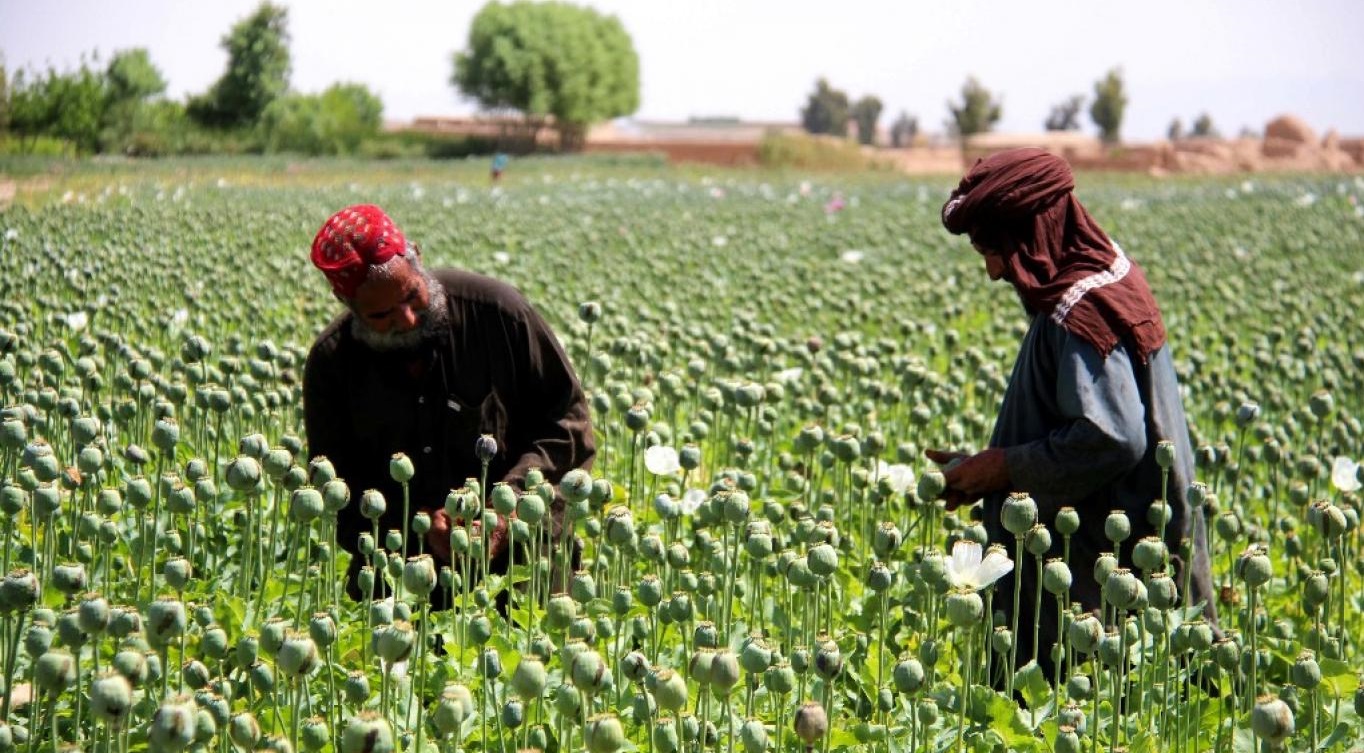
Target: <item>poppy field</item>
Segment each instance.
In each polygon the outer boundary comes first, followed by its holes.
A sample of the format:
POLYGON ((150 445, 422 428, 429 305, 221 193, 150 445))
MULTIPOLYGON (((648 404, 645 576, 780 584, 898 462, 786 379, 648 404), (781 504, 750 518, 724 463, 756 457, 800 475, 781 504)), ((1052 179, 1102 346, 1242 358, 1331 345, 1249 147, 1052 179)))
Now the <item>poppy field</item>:
MULTIPOLYGON (((0 213, 0 751, 340 751, 674 753, 1025 751, 1348 751, 1364 749, 1364 555, 1360 525, 1364 424, 1364 179, 1338 176, 1166 180, 1081 174, 1077 193, 1099 222, 1145 270, 1163 313, 1185 399, 1199 479, 1188 494, 1209 533, 1218 620, 1188 601, 1161 539, 1131 539, 1131 520, 1166 520, 1164 499, 1135 510, 1063 510, 1046 517, 1025 494, 1005 504, 1010 541, 988 541, 977 508, 943 509, 942 475, 922 450, 984 448, 1027 320, 1011 288, 988 280, 979 256, 938 221, 953 180, 683 170, 568 160, 524 160, 496 187, 475 170, 331 174, 326 181, 276 181, 223 162, 91 174, 0 213), (311 340, 341 308, 307 257, 314 231, 338 207, 363 202, 381 205, 421 248, 428 267, 461 266, 517 285, 554 328, 592 403, 596 461, 554 484, 534 475, 520 488, 477 477, 440 499, 397 499, 347 485, 324 457, 310 457, 303 428, 302 371, 311 340), (342 592, 349 556, 336 541, 336 514, 350 508, 373 520, 394 504, 414 510, 411 529, 363 533, 361 582, 385 582, 392 597, 354 602, 342 592), (433 560, 424 539, 436 509, 463 520, 507 518, 516 548, 510 573, 486 575, 485 526, 452 529, 453 564, 433 560), (1039 628, 1000 619, 996 605, 1032 599, 1064 640, 1018 657, 1015 636, 1039 628), (1070 568, 1067 552, 1080 520, 1098 518, 1113 547, 1093 572, 1070 568), (583 553, 575 570, 545 534, 550 505, 563 504, 583 553), (1083 614, 1067 596, 1079 579, 1098 580, 1105 608, 1083 614), (1040 574, 1034 593, 998 589, 999 577, 1023 569, 1040 574)), ((384 461, 396 482, 410 481, 412 466, 401 453, 384 461)))

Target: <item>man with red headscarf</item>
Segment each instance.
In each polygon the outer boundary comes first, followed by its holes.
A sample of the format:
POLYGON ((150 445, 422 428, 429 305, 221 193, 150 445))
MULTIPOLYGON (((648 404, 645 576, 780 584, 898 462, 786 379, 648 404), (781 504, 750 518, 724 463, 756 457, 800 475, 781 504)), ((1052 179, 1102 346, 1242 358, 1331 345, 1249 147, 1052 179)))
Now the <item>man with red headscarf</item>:
MULTIPOLYGON (((304 372, 305 423, 310 456, 325 455, 353 491, 352 503, 338 515, 338 542, 352 554, 346 589, 353 598, 360 598, 358 537, 373 526, 358 510, 362 490, 381 490, 388 504, 378 523, 381 537, 389 530, 407 531, 411 521, 403 521, 402 487, 390 477, 389 459, 399 451, 411 458, 415 472, 409 483, 410 514, 426 511, 433 521, 425 543, 440 564, 450 564, 450 520, 443 507, 448 492, 481 475, 483 460, 475 455, 475 443, 486 434, 497 444, 488 464, 487 482, 507 481, 520 490, 528 471, 537 467, 555 485, 568 470, 590 466, 595 452, 588 407, 578 379, 550 328, 525 298, 510 285, 460 269, 425 269, 419 251, 378 206, 358 204, 335 213, 316 234, 310 256, 346 309, 321 332, 309 353, 304 372)), ((501 518, 490 534, 489 552, 495 572, 507 566, 507 522, 501 518)), ((551 541, 558 542, 563 501, 551 505, 551 541)))
MULTIPOLYGON (((1088 611, 1101 607, 1101 587, 1091 575, 1099 555, 1117 549, 1104 533, 1110 511, 1125 511, 1132 531, 1120 548, 1120 565, 1134 569, 1131 554, 1142 537, 1158 535, 1163 472, 1157 457, 1161 440, 1172 442, 1164 535, 1174 572, 1170 573, 1189 604, 1204 603, 1207 617, 1214 620, 1205 520, 1185 496, 1194 476, 1189 433, 1161 315, 1140 267, 1101 229, 1074 195, 1074 177, 1065 161, 1037 148, 1007 150, 976 162, 942 208, 942 222, 952 234, 967 234, 992 279, 1012 284, 1032 321, 1019 352, 987 450, 973 455, 927 450, 929 458, 944 465, 948 508, 984 498, 985 525, 991 540, 1013 548, 1014 536, 1005 529, 1000 514, 1009 492, 1026 492, 1036 503, 1038 520, 1054 532, 1057 510, 1070 506, 1079 513, 1080 527, 1070 540, 1071 599, 1088 611)), ((1020 603, 1019 625, 1032 625, 1040 619, 1042 648, 1051 647, 1059 634, 1055 620, 1033 614, 1033 599, 1020 603)), ((1021 657, 1032 656, 1032 629, 1014 637, 1021 657)), ((1035 568, 1018 565, 1025 593, 1034 593, 1035 568)), ((1061 556, 1061 536, 1054 536, 1050 557, 1061 556)), ((1012 575, 1000 585, 1001 593, 1013 591, 1012 575)), ((995 599, 1008 614, 1013 600, 995 599)), ((1043 616, 1056 614, 1054 607, 1044 606, 1043 616)))

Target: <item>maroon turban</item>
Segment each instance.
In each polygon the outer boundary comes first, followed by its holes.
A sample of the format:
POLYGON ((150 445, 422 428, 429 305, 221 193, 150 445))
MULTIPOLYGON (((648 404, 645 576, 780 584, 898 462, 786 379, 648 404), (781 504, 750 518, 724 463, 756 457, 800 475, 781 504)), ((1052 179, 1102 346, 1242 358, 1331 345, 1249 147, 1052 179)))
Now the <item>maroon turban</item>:
POLYGON ((1093 345, 1105 357, 1123 340, 1129 338, 1143 362, 1166 341, 1160 313, 1141 268, 1109 239, 1073 194, 1074 177, 1065 160, 1033 147, 1001 151, 976 162, 942 208, 942 223, 953 234, 967 233, 975 245, 1005 259, 1005 278, 1013 284, 1029 310, 1049 315, 1054 322, 1093 345))
POLYGON ((326 275, 336 294, 344 298, 353 298, 356 291, 366 279, 369 267, 384 264, 396 255, 405 255, 407 241, 393 222, 379 207, 372 205, 356 205, 337 211, 320 229, 314 239, 311 250, 311 259, 314 265, 326 275))

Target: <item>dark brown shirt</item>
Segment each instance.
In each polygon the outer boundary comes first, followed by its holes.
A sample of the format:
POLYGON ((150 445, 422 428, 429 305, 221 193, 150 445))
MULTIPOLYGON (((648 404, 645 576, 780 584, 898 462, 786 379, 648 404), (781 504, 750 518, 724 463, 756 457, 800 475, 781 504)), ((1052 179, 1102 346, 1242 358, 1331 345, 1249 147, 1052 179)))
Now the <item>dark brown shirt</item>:
MULTIPOLYGON (((380 523, 378 546, 389 529, 402 529, 402 488, 389 476, 389 459, 399 451, 412 459, 416 473, 409 484, 410 512, 440 510, 449 491, 480 475, 482 467, 473 450, 480 434, 493 434, 499 448, 488 469, 487 487, 498 481, 512 482, 518 490, 528 470, 539 467, 548 481, 556 484, 569 469, 590 467, 595 451, 588 404, 568 358, 547 324, 521 293, 506 283, 459 269, 438 269, 431 273, 444 286, 450 325, 444 333, 413 350, 388 352, 371 349, 352 335, 352 313, 344 311, 321 332, 308 355, 304 375, 305 422, 310 456, 325 455, 351 489, 351 504, 338 515, 338 544, 355 555, 359 533, 373 528, 359 513, 359 498, 367 488, 382 491, 388 504, 380 523)), ((358 598, 355 581, 362 559, 353 555, 347 589, 358 598)), ((562 500, 552 506, 554 530, 561 524, 562 500)), ((411 555, 417 551, 415 539, 407 546, 411 555)))

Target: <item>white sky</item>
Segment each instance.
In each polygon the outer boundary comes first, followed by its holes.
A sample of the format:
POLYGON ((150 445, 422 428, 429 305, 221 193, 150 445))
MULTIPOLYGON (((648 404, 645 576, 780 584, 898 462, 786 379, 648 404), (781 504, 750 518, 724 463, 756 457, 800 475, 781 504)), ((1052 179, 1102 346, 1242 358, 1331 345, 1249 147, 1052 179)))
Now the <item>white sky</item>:
MULTIPOLYGON (((1265 0, 1030 2, 947 0, 934 3, 886 0, 588 0, 584 4, 619 16, 634 41, 641 63, 641 119, 678 120, 695 115, 724 115, 756 120, 794 121, 820 75, 853 97, 875 93, 885 104, 883 127, 902 109, 918 116, 923 128, 938 132, 947 116, 946 103, 972 73, 1003 98, 1004 114, 997 131, 1039 131, 1050 107, 1074 93, 1092 94, 1093 82, 1115 64, 1123 68, 1130 98, 1123 134, 1133 140, 1159 138, 1175 115, 1187 125, 1205 109, 1224 134, 1255 128, 1282 111, 1299 115, 1320 132, 1333 127, 1345 135, 1364 135, 1364 3, 1351 0, 1276 2, 1265 0)), ((339 80, 363 82, 381 94, 387 120, 475 112, 449 85, 452 53, 464 46, 470 21, 483 2, 288 0, 294 89, 311 93, 339 80)), ((177 98, 203 90, 222 73, 227 58, 218 42, 233 22, 254 10, 256 0, 0 0, 0 48, 9 67, 76 66, 82 53, 145 46, 177 98)))

